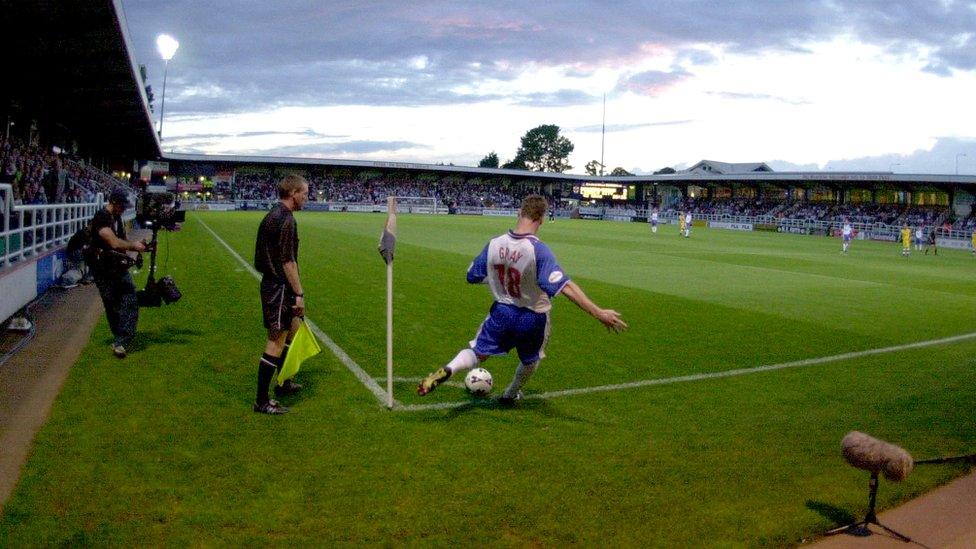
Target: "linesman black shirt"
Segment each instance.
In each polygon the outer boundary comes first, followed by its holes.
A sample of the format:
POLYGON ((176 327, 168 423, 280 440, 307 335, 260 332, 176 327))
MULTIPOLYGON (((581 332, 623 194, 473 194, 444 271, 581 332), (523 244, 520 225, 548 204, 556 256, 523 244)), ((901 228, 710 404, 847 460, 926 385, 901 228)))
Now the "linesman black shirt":
POLYGON ((256 243, 254 265, 256 270, 260 272, 266 277, 270 277, 282 284, 286 284, 287 280, 283 268, 284 263, 291 262, 297 262, 299 241, 296 222, 292 212, 280 202, 263 218, 259 228, 256 243))

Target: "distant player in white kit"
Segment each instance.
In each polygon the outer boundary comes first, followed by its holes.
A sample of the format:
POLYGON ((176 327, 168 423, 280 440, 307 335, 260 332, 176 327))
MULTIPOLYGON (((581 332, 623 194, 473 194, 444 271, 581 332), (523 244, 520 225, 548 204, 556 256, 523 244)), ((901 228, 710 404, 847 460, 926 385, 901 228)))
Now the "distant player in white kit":
POLYGON ((516 349, 520 362, 512 381, 500 398, 501 404, 512 405, 521 398, 521 388, 535 371, 544 352, 550 329, 549 313, 552 299, 561 292, 583 310, 595 317, 611 331, 620 332, 628 327, 615 310, 600 308, 587 297, 579 286, 565 275, 548 246, 535 236, 543 221, 547 207, 545 199, 537 194, 523 199, 516 228, 491 240, 474 260, 467 271, 467 281, 472 284, 487 283, 494 298, 489 314, 483 322, 469 348, 460 351, 448 364, 425 377, 418 386, 417 393, 423 397, 456 373, 473 368, 490 356, 507 354, 512 348, 516 349))
POLYGON ((924 242, 924 238, 923 227, 920 225, 916 227, 914 235, 915 237, 915 251, 921 251, 924 242))
POLYGON ((684 235, 686 238, 690 236, 692 225, 692 214, 689 210, 689 212, 685 213, 684 235))
POLYGON ((651 232, 656 234, 657 230, 658 220, 659 220, 658 216, 658 212, 657 208, 654 208, 649 218, 649 221, 651 225, 651 232))
POLYGON ((842 229, 842 253, 847 253, 849 248, 853 233, 852 227, 848 220, 845 217, 844 222, 842 229))

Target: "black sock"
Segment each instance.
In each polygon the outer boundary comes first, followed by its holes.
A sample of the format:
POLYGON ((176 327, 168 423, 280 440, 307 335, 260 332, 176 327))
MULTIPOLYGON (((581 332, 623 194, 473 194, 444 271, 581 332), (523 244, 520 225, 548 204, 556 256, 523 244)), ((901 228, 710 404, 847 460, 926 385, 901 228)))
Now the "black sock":
POLYGON ((257 404, 263 404, 269 401, 269 390, 272 379, 275 374, 278 358, 264 353, 259 363, 258 380, 258 384, 256 400, 257 404))

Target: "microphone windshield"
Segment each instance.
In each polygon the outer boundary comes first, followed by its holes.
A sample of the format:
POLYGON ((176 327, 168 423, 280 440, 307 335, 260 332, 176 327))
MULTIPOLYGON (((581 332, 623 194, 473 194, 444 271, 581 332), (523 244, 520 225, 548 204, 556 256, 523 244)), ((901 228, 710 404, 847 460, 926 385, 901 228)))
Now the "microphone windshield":
POLYGON ((898 482, 904 480, 914 468, 914 462, 910 454, 902 448, 857 431, 851 431, 843 438, 841 446, 843 456, 848 463, 854 467, 865 470, 875 474, 880 473, 889 480, 898 482))

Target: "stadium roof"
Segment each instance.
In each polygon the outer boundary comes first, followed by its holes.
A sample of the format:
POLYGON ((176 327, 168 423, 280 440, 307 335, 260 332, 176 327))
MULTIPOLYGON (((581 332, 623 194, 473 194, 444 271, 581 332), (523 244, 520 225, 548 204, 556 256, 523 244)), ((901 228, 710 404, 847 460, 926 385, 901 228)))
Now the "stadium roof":
POLYGON ((761 162, 755 163, 730 163, 707 160, 702 160, 685 170, 681 170, 680 173, 696 173, 719 174, 731 174, 761 172, 772 172, 773 170, 766 164, 761 162))
POLYGON ((334 159, 258 156, 218 155, 190 154, 167 152, 163 152, 163 160, 172 161, 211 164, 254 164, 284 166, 321 167, 346 167, 362 169, 395 170, 433 172, 462 175, 470 177, 485 176, 494 176, 522 178, 538 178, 556 181, 590 181, 595 179, 612 181, 620 178, 595 178, 591 176, 545 172, 495 168, 468 167, 438 164, 426 164, 399 162, 334 159))
POLYGON ((0 87, 0 98, 4 109, 12 105, 15 113, 36 119, 46 138, 77 139, 81 154, 113 159, 154 158, 159 157, 160 147, 148 107, 148 100, 132 55, 120 0, 0 0, 4 23, 0 38, 0 47, 5 53, 5 84, 0 87))
POLYGON ((541 179, 554 182, 589 183, 614 183, 621 184, 650 183, 684 185, 755 183, 765 182, 780 186, 793 185, 804 186, 817 185, 850 186, 858 182, 867 185, 884 184, 912 186, 916 185, 949 186, 976 186, 976 175, 898 174, 891 172, 774 172, 764 163, 733 164, 702 160, 694 166, 708 164, 727 168, 733 173, 717 173, 713 171, 684 171, 668 174, 628 176, 596 176, 502 169, 376 161, 262 156, 206 155, 163 152, 163 159, 169 161, 218 165, 253 165, 317 167, 345 167, 365 169, 441 172, 474 178, 486 176, 541 179), (748 166, 752 166, 753 170, 744 170, 748 166))

